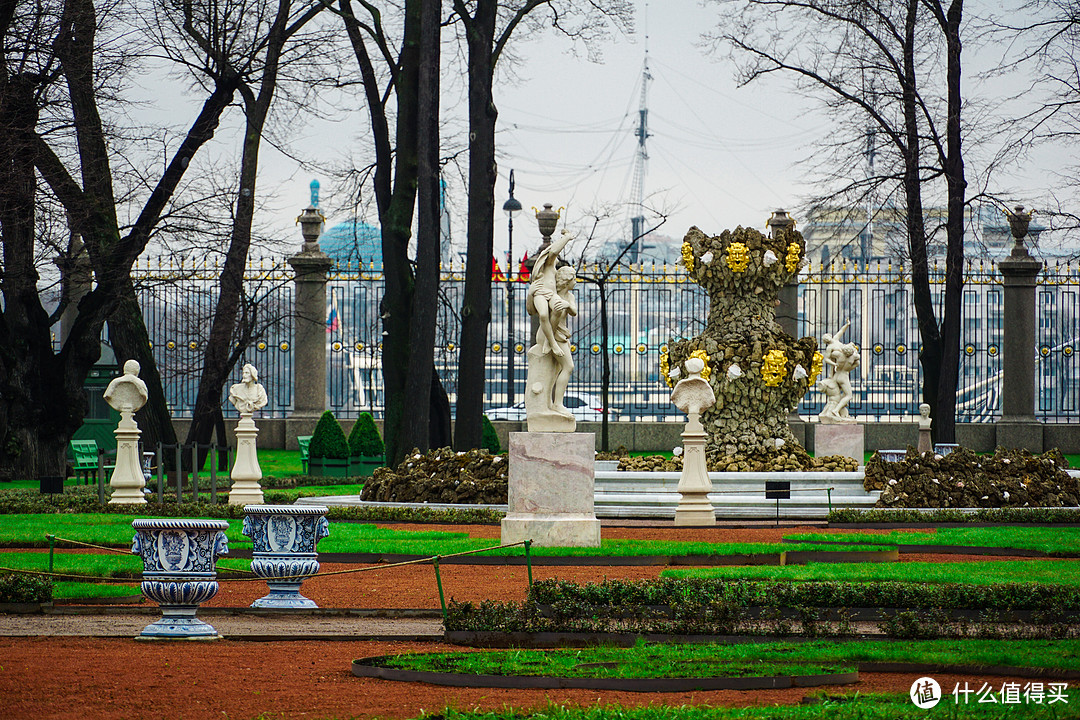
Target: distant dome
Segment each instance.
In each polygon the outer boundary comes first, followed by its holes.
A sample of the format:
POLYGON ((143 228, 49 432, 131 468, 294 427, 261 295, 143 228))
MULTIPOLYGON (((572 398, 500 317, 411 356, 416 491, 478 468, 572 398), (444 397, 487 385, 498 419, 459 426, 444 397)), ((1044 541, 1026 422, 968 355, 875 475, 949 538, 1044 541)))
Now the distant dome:
POLYGON ((378 228, 354 219, 335 225, 324 232, 319 239, 320 249, 340 264, 350 263, 355 266, 362 261, 367 267, 373 262, 378 266, 382 265, 381 232, 378 228))

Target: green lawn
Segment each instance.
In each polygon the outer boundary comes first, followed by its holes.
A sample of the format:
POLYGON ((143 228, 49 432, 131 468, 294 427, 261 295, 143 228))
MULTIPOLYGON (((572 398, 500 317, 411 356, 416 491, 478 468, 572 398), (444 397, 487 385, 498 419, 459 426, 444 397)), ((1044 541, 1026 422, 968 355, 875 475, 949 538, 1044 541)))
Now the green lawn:
POLYGON ((68 582, 64 581, 53 583, 53 599, 57 600, 79 598, 77 599, 92 598, 108 598, 127 597, 141 595, 139 584, 114 584, 82 582, 68 582))
MULTIPOLYGON (((1080 701, 1080 691, 1067 691, 1068 704, 1059 701, 1050 706, 1044 699, 1043 704, 978 704, 976 694, 971 694, 969 703, 964 704, 962 694, 958 705, 950 687, 942 687, 943 697, 936 707, 926 710, 917 708, 907 695, 867 695, 851 689, 831 688, 815 691, 809 688, 806 695, 814 699, 805 704, 786 706, 759 706, 739 708, 687 705, 670 706, 653 703, 642 707, 602 706, 570 707, 552 704, 545 708, 522 710, 510 708, 500 711, 465 711, 451 707, 418 716, 412 720, 543 720, 823 720, 953 720, 1018 719, 1031 720, 1060 720, 1077 717, 1075 707, 1080 701)), ((1001 691, 1002 679, 985 677, 974 683, 977 690, 985 680, 995 691, 1001 691)))
POLYGON ((688 577, 806 581, 834 581, 879 582, 883 581, 984 584, 1033 582, 1074 586, 1080 585, 1080 563, 1072 559, 1048 560, 993 561, 954 563, 879 563, 865 564, 843 563, 833 564, 813 563, 803 566, 724 566, 708 568, 672 569, 662 571, 661 577, 688 577))
POLYGON ((800 533, 783 536, 798 541, 836 541, 867 544, 878 543, 889 545, 912 544, 929 544, 1031 549, 1051 553, 1080 553, 1080 527, 1047 527, 1001 526, 997 527, 964 527, 921 530, 917 532, 895 531, 885 534, 855 533, 800 533))
POLYGON ((907 662, 1038 667, 1080 671, 1080 640, 965 640, 962 644, 951 640, 923 640, 898 643, 875 641, 834 642, 828 641, 716 644, 654 644, 641 642, 630 648, 596 647, 561 650, 545 649, 398 655, 389 664, 402 668, 478 674, 583 677, 695 677, 709 674, 708 661, 719 664, 717 675, 726 674, 725 667, 740 671, 759 665, 802 663, 820 666, 851 666, 861 662, 907 662), (594 663, 614 663, 616 667, 579 667, 594 663))

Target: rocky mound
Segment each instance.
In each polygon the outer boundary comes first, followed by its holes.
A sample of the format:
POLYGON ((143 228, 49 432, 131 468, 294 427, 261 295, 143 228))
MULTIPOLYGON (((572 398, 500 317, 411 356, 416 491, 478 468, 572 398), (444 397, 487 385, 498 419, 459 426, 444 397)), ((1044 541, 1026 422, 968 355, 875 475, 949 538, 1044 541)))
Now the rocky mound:
POLYGON ((361 499, 369 501, 394 502, 415 502, 477 504, 506 504, 508 500, 507 460, 505 455, 492 455, 485 449, 457 452, 447 447, 421 454, 417 449, 395 468, 378 468, 362 488, 361 499))
MULTIPOLYGON (((857 463, 854 459, 837 455, 818 458, 811 457, 801 446, 795 446, 789 450, 785 448, 771 452, 760 453, 751 455, 713 456, 707 458, 707 466, 710 472, 826 471, 854 472, 857 468, 857 463)), ((682 457, 665 458, 658 456, 628 457, 620 458, 619 470, 665 472, 680 472, 682 468, 682 457)))
POLYGON ((905 459, 898 462, 885 462, 875 453, 866 464, 864 486, 867 490, 882 490, 877 507, 913 507, 924 508, 1059 507, 1080 505, 1080 488, 1076 479, 1067 474, 1068 462, 1056 449, 1035 457, 1027 451, 998 448, 993 456, 980 456, 969 450, 961 448, 944 457, 931 453, 919 453, 909 446, 905 459))

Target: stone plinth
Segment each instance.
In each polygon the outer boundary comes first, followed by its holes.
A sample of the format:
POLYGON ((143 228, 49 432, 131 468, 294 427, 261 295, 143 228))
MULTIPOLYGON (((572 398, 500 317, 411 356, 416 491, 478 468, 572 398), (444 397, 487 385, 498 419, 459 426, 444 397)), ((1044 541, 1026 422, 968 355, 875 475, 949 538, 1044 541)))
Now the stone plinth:
POLYGON ((503 544, 531 540, 535 546, 599 547, 600 543, 600 524, 594 512, 594 451, 595 439, 593 433, 509 433, 508 513, 502 522, 501 540, 503 544))
POLYGON ((228 501, 230 505, 258 505, 263 503, 263 493, 259 481, 262 477, 261 469, 258 463, 256 441, 258 430, 253 421, 251 414, 241 414, 241 418, 236 427, 237 451, 230 477, 232 482, 228 501))
POLYGON ((864 465, 865 429, 863 423, 847 423, 843 424, 818 424, 815 430, 815 457, 821 457, 831 455, 842 455, 855 459, 860 466, 864 465))
POLYGON ((705 447, 707 437, 695 415, 692 422, 688 426, 687 431, 682 434, 684 453, 683 467, 678 487, 680 498, 676 511, 674 523, 677 526, 714 526, 716 522, 716 512, 708 497, 713 488, 706 466, 705 447))
POLYGON ((113 491, 109 504, 146 504, 144 491, 145 483, 139 451, 139 439, 142 434, 129 411, 122 411, 121 420, 114 432, 117 442, 117 452, 116 463, 110 479, 110 485, 113 491))

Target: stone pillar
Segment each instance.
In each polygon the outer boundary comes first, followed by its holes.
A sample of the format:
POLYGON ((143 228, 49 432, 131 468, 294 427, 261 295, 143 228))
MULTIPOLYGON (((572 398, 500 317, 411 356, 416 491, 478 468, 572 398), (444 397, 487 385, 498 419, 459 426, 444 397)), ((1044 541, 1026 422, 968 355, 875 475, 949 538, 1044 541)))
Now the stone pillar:
POLYGON ((1009 257, 1000 261, 998 267, 1003 276, 1004 294, 1001 397, 1002 416, 996 426, 996 444, 1008 448, 1023 448, 1035 453, 1043 452, 1042 424, 1035 418, 1035 372, 1036 318, 1035 313, 1036 279, 1043 266, 1042 262, 1032 257, 1023 242, 1031 214, 1023 212, 1023 206, 1018 206, 1008 216, 1016 243, 1009 257))
POLYGON ((310 205, 298 219, 302 226, 305 240, 300 253, 287 259, 295 273, 295 315, 293 344, 294 348, 294 381, 293 410, 290 420, 298 420, 302 426, 291 432, 287 430, 286 443, 292 448, 294 442, 291 438, 298 434, 309 434, 326 405, 326 290, 327 274, 333 264, 331 258, 320 250, 317 240, 321 233, 322 217, 314 207, 310 205))
POLYGON ((236 426, 235 433, 237 444, 237 453, 230 476, 232 484, 229 494, 228 505, 255 505, 263 503, 264 497, 260 483, 262 475, 257 456, 257 440, 258 431, 251 413, 241 413, 241 418, 236 426))

